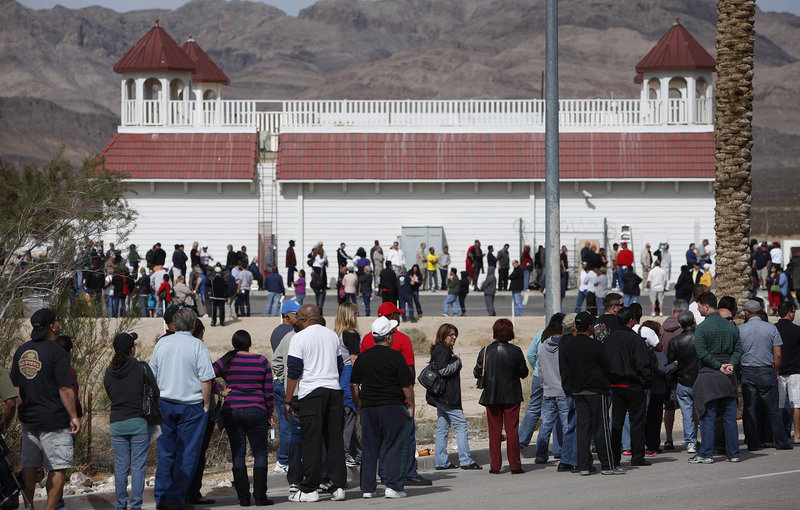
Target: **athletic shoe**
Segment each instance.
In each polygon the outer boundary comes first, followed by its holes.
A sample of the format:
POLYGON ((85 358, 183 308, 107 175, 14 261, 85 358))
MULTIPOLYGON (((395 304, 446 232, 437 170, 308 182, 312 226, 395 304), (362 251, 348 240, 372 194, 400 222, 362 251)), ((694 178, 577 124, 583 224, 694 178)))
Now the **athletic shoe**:
POLYGON ((376 497, 376 492, 365 492, 362 494, 362 498, 367 499, 371 499, 376 497))
POLYGON ((645 452, 644 456, 649 458, 650 457, 654 457, 656 456, 658 452, 654 450, 645 450, 645 452))
POLYGON ((622 453, 622 455, 627 456, 631 456, 632 454, 631 450, 624 450, 622 453))
POLYGON ((482 467, 478 464, 477 463, 473 463, 465 466, 461 466, 462 471, 463 470, 482 470, 482 467))
POLYGON ((640 460, 642 461, 635 462, 631 462, 630 465, 633 466, 651 466, 652 464, 651 462, 644 460, 640 460))
POLYGON ((626 472, 625 468, 620 467, 616 467, 616 468, 609 469, 605 469, 601 470, 601 474, 604 475, 621 475, 626 473, 626 472))
POLYGON ((695 443, 688 443, 686 448, 686 452, 692 454, 696 454, 697 452, 697 444, 695 443))
POLYGON ((583 476, 588 476, 591 474, 595 473, 597 470, 598 469, 594 466, 589 466, 591 467, 587 470, 580 470, 580 475, 583 476))
POLYGON ((289 487, 289 494, 298 492, 299 488, 298 484, 290 484, 289 487))
POLYGON ((688 459, 689 464, 690 463, 699 464, 709 464, 713 463, 713 458, 707 457, 702 457, 698 455, 700 454, 696 454, 688 459))
POLYGON ((735 463, 741 462, 740 461, 740 457, 728 457, 728 462, 735 463))
POLYGON ((344 489, 340 488, 337 488, 332 494, 332 501, 344 501, 345 499, 345 493, 344 489))
POLYGON ((355 460, 351 458, 350 459, 346 459, 346 466, 349 468, 356 468, 361 464, 355 460))
POLYGON ((306 493, 298 490, 298 491, 290 495, 288 499, 293 502, 315 502, 319 501, 319 495, 317 491, 306 493))
POLYGON ((284 474, 288 473, 288 464, 284 464, 280 462, 276 462, 274 469, 274 472, 279 473, 284 473, 284 474))
POLYGON ((432 486, 432 481, 421 476, 417 474, 417 476, 410 478, 405 478, 405 486, 432 486))
POLYGON ((559 463, 557 468, 557 472, 571 472, 574 468, 574 466, 568 464, 560 463, 559 463))
POLYGON ((404 498, 407 496, 406 492, 402 491, 397 491, 388 487, 385 490, 385 498, 393 499, 398 498, 404 498))
POLYGON ((332 493, 334 489, 333 484, 331 481, 324 481, 319 484, 318 488, 323 491, 326 492, 332 493))

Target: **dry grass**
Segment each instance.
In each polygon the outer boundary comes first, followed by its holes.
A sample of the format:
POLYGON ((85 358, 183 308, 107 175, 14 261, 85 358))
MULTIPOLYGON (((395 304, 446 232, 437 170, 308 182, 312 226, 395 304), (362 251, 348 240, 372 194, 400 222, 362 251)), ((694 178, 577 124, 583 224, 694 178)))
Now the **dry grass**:
POLYGON ((409 328, 402 331, 410 337, 415 356, 425 356, 429 355, 432 344, 432 342, 422 330, 415 328, 409 328))

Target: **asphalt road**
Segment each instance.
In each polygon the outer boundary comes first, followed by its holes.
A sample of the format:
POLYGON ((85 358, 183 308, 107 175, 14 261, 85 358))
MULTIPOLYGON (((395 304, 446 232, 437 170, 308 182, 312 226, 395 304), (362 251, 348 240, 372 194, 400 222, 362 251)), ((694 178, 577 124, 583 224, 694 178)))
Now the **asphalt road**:
MULTIPOLYGON (((434 292, 424 291, 419 293, 423 315, 442 316, 444 299, 447 293, 440 291, 434 292)), ((522 295, 527 297, 527 301, 523 303, 523 316, 544 316, 544 295, 538 291, 530 291, 522 295)), ((487 316, 483 293, 471 291, 467 296, 466 300, 467 316, 487 316)), ((509 291, 500 291, 495 298, 495 309, 498 316, 512 316, 512 299, 509 291)), ((251 315, 264 316, 267 301, 266 293, 262 291, 256 291, 251 297, 251 315)), ((337 293, 333 290, 328 290, 323 310, 324 314, 330 316, 334 315, 337 305, 337 293)), ((562 309, 565 313, 574 311, 578 292, 570 289, 562 302, 562 309)), ((650 314, 650 301, 649 296, 642 295, 640 299, 645 315, 650 314)), ((371 314, 375 315, 377 308, 381 303, 380 297, 373 294, 371 302, 371 314)), ((674 297, 674 293, 665 297, 665 313, 670 314, 674 297)), ((357 300, 361 315, 365 315, 364 305, 360 296, 357 300)), ((306 296, 304 304, 315 303, 313 293, 306 296)), ((286 294, 291 298, 293 294, 286 294)))

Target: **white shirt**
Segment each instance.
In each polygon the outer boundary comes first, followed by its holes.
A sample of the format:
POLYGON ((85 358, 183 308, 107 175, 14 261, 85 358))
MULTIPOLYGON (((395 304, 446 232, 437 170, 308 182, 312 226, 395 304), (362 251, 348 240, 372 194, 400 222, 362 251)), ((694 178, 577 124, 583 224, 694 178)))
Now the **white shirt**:
POLYGON ((327 256, 326 252, 323 252, 322 255, 316 255, 314 259, 313 266, 314 267, 318 268, 322 268, 327 261, 327 256))
POLYGON ((636 332, 642 337, 643 337, 648 346, 654 348, 658 345, 660 341, 654 330, 648 327, 644 327, 638 324, 635 324, 632 329, 636 332))
POLYGON ((339 390, 339 375, 337 363, 339 340, 336 334, 331 330, 319 325, 311 325, 294 335, 289 346, 288 357, 293 357, 303 361, 303 371, 298 384, 298 397, 302 399, 316 389, 323 388, 339 390))
POLYGON ((778 247, 775 247, 770 250, 771 261, 775 265, 780 265, 783 263, 782 250, 778 247))
POLYGON ((202 251, 200 254, 200 258, 202 266, 203 265, 208 265, 210 260, 214 260, 210 253, 206 251, 202 251))
POLYGON ((389 250, 389 260, 392 264, 393 267, 405 266, 406 263, 403 250, 399 248, 395 249, 393 248, 389 250))
POLYGON ((690 310, 693 314, 695 318, 696 325, 698 325, 703 321, 705 317, 700 314, 697 302, 692 302, 689 306, 689 312, 690 310))
POLYGON ((157 292, 164 280, 163 278, 167 271, 163 269, 156 271, 150 276, 150 284, 152 289, 154 289, 154 292, 157 292))
POLYGON ((654 266, 649 272, 647 280, 650 284, 650 289, 654 291, 664 291, 666 283, 666 272, 662 268, 658 266, 654 266))
POLYGON ((662 248, 661 253, 661 266, 662 268, 667 269, 671 268, 671 254, 668 249, 662 248))
POLYGON ((592 271, 583 271, 581 274, 581 283, 579 287, 579 291, 584 292, 590 291, 594 292, 594 286, 596 282, 596 274, 592 271))

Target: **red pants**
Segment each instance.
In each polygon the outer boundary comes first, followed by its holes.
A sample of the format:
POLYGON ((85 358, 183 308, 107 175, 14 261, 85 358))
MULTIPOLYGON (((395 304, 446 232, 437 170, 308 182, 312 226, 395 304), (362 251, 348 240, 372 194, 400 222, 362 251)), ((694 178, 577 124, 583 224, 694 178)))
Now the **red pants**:
POLYGON ((505 427, 508 463, 511 470, 517 470, 521 469, 519 438, 518 434, 520 403, 515 404, 498 404, 486 406, 489 438, 490 464, 490 469, 498 471, 502 468, 501 438, 504 425, 505 427))
POLYGON ((768 293, 769 307, 772 308, 777 309, 780 305, 781 300, 781 296, 780 292, 775 292, 769 291, 768 293))

